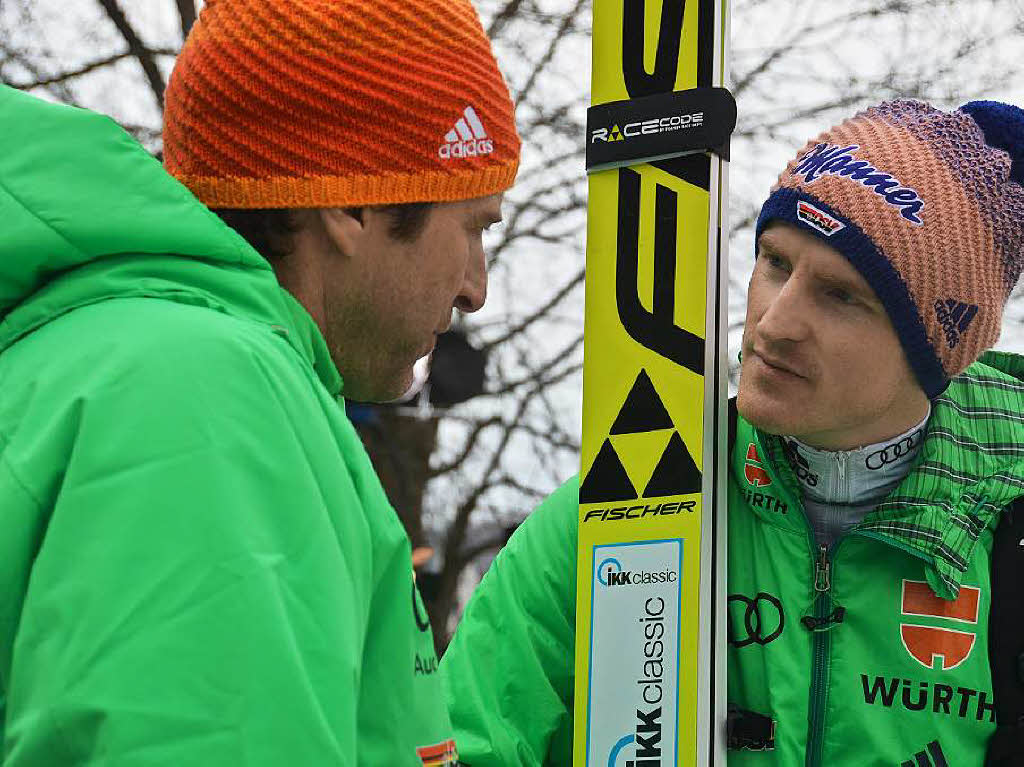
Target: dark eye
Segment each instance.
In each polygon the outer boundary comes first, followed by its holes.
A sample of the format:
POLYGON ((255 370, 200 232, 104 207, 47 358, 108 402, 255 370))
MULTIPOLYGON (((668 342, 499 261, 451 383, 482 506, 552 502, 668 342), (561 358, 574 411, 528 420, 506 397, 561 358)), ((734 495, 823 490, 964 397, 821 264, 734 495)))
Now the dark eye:
POLYGON ((786 271, 788 270, 788 263, 781 257, 771 253, 767 253, 762 256, 770 268, 777 270, 786 271))
POLYGON ((828 296, 841 303, 846 304, 850 304, 855 302, 854 296, 849 292, 841 288, 832 288, 828 290, 828 296))

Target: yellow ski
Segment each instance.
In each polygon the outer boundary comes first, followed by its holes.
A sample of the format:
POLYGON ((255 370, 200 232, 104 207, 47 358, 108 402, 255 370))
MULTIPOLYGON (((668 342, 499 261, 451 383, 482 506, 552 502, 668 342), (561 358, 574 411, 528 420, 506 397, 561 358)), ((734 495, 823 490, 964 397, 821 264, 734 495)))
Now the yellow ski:
POLYGON ((725 697, 724 680, 725 599, 724 588, 726 257, 722 229, 726 203, 728 138, 735 124, 735 106, 724 85, 727 25, 725 0, 594 0, 592 106, 588 116, 587 144, 589 187, 582 450, 577 598, 574 766, 657 767, 724 764, 725 697))

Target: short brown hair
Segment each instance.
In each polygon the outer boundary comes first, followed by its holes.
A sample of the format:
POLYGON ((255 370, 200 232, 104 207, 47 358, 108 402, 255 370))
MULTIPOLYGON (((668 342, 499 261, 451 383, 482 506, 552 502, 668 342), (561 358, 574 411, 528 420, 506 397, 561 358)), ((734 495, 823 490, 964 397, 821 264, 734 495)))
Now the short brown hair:
MULTIPOLYGON (((297 229, 289 209, 250 209, 216 208, 212 211, 241 236, 258 252, 270 262, 287 257, 291 237, 297 229)), ((389 234, 394 238, 404 242, 414 242, 419 236, 425 227, 429 212, 436 203, 420 202, 379 206, 390 216, 389 234)), ((357 216, 361 215, 361 208, 354 208, 350 211, 357 216)))

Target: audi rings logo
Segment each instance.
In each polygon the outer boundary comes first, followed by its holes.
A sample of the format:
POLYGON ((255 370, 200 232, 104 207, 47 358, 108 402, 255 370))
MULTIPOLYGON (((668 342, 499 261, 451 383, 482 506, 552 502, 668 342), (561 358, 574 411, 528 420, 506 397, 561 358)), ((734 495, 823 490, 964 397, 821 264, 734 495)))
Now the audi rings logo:
POLYGON ((919 444, 923 431, 918 431, 896 442, 890 444, 878 451, 872 453, 865 459, 866 467, 870 470, 877 470, 896 462, 901 458, 907 455, 919 444))
POLYGON ((728 595, 729 611, 729 644, 736 648, 742 648, 755 643, 764 646, 779 638, 783 631, 785 623, 783 606, 777 597, 765 592, 760 592, 752 598, 739 594, 728 595), (741 620, 735 620, 740 611, 733 607, 733 603, 744 606, 741 620), (737 625, 742 626, 744 631, 743 635, 735 629, 737 625))

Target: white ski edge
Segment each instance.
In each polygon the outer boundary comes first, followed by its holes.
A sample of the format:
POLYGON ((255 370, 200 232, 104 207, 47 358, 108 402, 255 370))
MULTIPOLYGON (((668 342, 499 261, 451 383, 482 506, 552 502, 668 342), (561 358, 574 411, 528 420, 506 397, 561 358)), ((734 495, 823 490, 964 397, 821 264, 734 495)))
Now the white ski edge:
MULTIPOLYGON (((700 613, 699 689, 709 691, 709 700, 698 711, 697 764, 712 767, 726 767, 727 679, 726 657, 727 641, 727 570, 728 374, 728 206, 728 162, 712 154, 709 197, 708 266, 706 305, 705 389, 702 498, 716 500, 703 506, 701 526, 701 561, 700 604, 709 607, 700 613)), ((728 0, 719 0, 715 16, 715 49, 713 79, 715 85, 724 86, 728 75, 727 51, 729 27, 728 0)))

